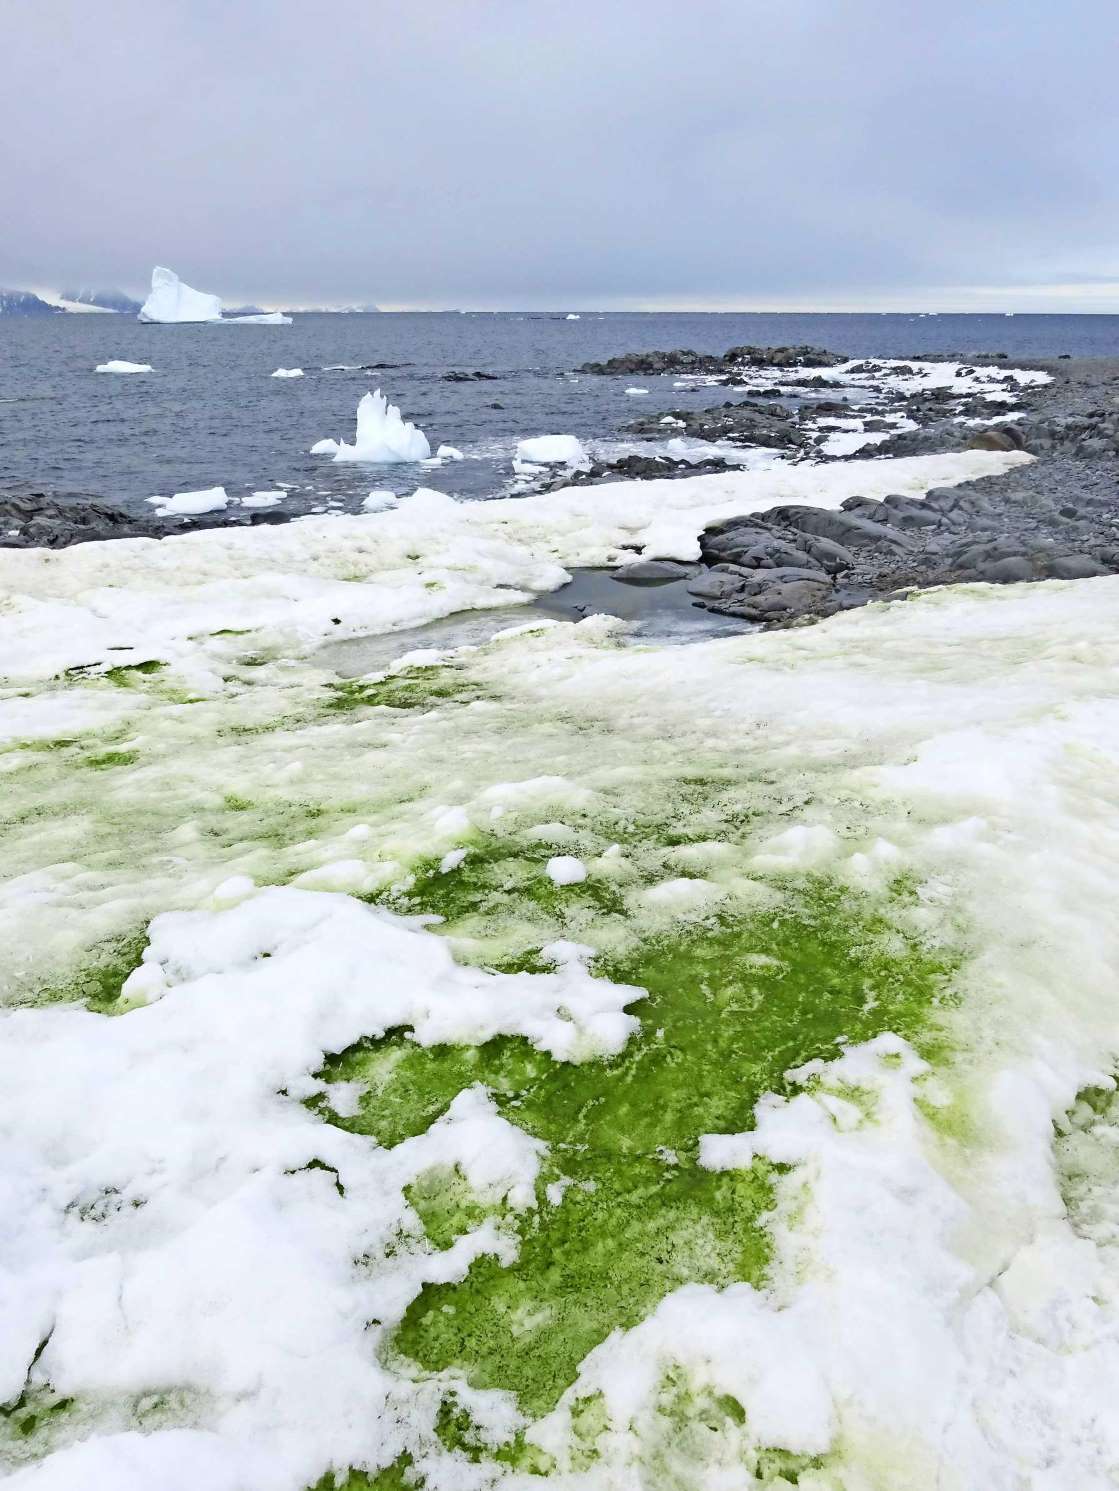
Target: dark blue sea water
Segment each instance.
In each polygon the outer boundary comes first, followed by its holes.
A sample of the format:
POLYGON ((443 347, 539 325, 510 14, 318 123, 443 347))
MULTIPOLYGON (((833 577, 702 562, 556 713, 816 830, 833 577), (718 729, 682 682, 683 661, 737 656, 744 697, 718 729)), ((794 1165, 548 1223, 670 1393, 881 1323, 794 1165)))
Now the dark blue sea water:
POLYGON ((589 442, 616 442, 626 421, 659 410, 718 401, 711 389, 674 390, 672 379, 569 377, 579 364, 632 350, 686 347, 718 353, 733 345, 811 343, 853 356, 1008 353, 1010 364, 1033 357, 1119 355, 1119 316, 832 314, 582 314, 578 321, 545 314, 403 314, 299 315, 291 326, 150 326, 119 316, 71 315, 0 320, 0 488, 86 493, 135 506, 151 495, 224 485, 231 496, 291 483, 286 509, 302 511, 329 503, 352 509, 373 486, 408 492, 421 483, 472 497, 494 495, 506 486, 515 440, 540 433, 572 433, 589 442), (357 399, 379 385, 437 445, 443 441, 460 448, 469 459, 435 469, 336 465, 307 451, 322 436, 352 440, 357 399), (153 364, 152 375, 95 375, 94 366, 112 358, 153 364), (448 370, 477 370, 498 374, 497 381, 445 382, 448 370), (304 368, 302 379, 278 380, 269 376, 277 366, 304 368), (650 388, 649 398, 634 399, 623 392, 632 383, 650 388), (376 363, 393 366, 370 372, 327 367, 376 363))

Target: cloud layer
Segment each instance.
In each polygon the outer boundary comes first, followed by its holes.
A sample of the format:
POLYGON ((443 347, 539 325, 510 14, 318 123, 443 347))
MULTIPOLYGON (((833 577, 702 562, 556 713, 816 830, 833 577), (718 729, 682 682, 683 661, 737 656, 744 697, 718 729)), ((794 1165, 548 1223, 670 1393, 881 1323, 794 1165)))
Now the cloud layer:
POLYGON ((1119 128, 1113 61, 1119 52, 1119 9, 1105 0, 1074 0, 1062 13, 1047 0, 898 5, 895 0, 564 0, 424 0, 406 7, 381 1, 220 0, 37 0, 8 14, 0 63, 1 188, 7 225, 0 244, 0 284, 141 286, 155 261, 228 298, 297 303, 357 300, 427 306, 799 306, 920 305, 1119 309, 1119 208, 1112 178, 1119 128))

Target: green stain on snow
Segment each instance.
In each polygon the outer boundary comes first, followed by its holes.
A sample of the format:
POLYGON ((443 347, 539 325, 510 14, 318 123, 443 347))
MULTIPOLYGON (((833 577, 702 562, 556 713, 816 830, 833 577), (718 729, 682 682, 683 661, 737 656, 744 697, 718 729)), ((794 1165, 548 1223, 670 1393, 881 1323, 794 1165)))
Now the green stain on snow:
POLYGON ((119 665, 106 670, 102 676, 119 687, 135 687, 137 680, 137 675, 148 676, 158 673, 166 669, 167 664, 159 660, 151 659, 139 663, 119 665))
POLYGON ((414 1491, 417 1481, 411 1474, 412 1458, 408 1453, 404 1453, 388 1466, 372 1473, 353 1468, 342 1472, 328 1472, 307 1491, 414 1491))
POLYGON ((139 759, 139 753, 133 750, 103 752, 85 757, 84 764, 91 769, 104 770, 131 765, 139 759))
MULTIPOLYGON (((718 919, 645 942, 629 955, 598 959, 597 974, 649 991, 633 1008, 643 1026, 620 1056, 578 1064, 554 1062, 518 1038, 499 1038, 480 1046, 417 1047, 402 1031, 360 1044, 328 1062, 324 1077, 367 1084, 360 1112, 347 1120, 330 1115, 328 1097, 315 1105, 332 1121, 392 1146, 426 1129, 467 1085, 483 1083, 505 1118, 550 1146, 533 1209, 506 1218, 519 1240, 519 1258, 509 1267, 482 1256, 460 1283, 427 1286, 409 1308, 393 1341, 395 1351, 431 1371, 458 1369, 474 1387, 508 1389, 533 1417, 549 1411, 575 1378, 581 1360, 614 1329, 637 1325, 668 1292, 685 1283, 762 1282, 770 1256, 764 1216, 772 1204, 771 1172, 761 1163, 748 1170, 712 1174, 696 1163, 700 1134, 749 1130, 761 1094, 789 1090, 785 1071, 891 1029, 929 1055, 940 1049, 934 1016, 945 1001, 952 959, 898 931, 907 891, 884 906, 817 881, 788 896, 783 908, 740 919, 718 919), (563 1186, 554 1203, 545 1194, 549 1181, 563 1186)), ((418 1209, 437 1247, 477 1223, 457 1192, 448 1203, 425 1198, 418 1209)))
POLYGON ((449 702, 469 702, 485 696, 485 691, 460 667, 447 666, 405 669, 376 681, 348 680, 326 684, 328 696, 327 710, 342 712, 368 707, 381 706, 396 709, 425 709, 449 702))

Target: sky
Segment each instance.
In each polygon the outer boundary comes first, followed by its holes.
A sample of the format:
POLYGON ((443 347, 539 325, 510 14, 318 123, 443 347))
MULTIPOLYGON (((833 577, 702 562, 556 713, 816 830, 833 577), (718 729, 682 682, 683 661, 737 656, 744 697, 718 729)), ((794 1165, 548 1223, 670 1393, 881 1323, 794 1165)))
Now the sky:
POLYGON ((1119 5, 1111 0, 633 0, 97 0, 6 0, 0 56, 0 286, 145 289, 153 263, 169 265, 194 287, 268 307, 374 302, 386 308, 1119 310, 1119 5))

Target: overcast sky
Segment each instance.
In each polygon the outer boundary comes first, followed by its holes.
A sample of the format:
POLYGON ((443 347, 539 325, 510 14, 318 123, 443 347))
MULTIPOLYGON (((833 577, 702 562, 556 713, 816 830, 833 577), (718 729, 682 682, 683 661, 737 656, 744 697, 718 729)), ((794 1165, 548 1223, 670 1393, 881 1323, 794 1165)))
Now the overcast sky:
POLYGON ((5 0, 0 33, 0 285, 144 288, 154 263, 168 264, 195 287, 268 305, 366 301, 416 307, 1065 309, 1119 311, 1119 2, 1108 0, 590 0, 5 0))

